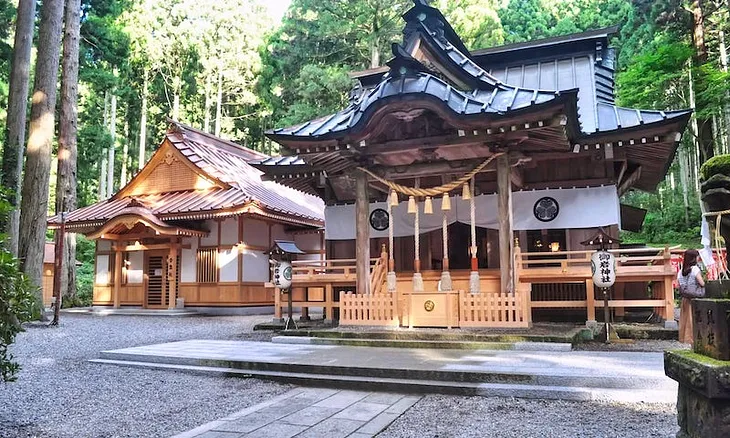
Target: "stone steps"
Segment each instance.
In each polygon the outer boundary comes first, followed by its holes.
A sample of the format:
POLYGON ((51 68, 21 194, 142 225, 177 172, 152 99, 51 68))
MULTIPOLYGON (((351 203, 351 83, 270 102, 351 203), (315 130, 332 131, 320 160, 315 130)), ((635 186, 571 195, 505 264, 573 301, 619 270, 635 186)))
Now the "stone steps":
POLYGON ((490 342, 481 341, 439 340, 365 338, 355 337, 336 338, 308 336, 276 336, 272 338, 272 343, 285 344, 314 345, 342 345, 364 347, 424 348, 433 349, 495 350, 536 351, 572 351, 572 343, 518 341, 514 342, 502 342, 498 341, 490 342))
POLYGON ((519 331, 500 333, 475 333, 467 330, 445 331, 392 330, 364 329, 360 331, 352 330, 311 330, 303 329, 278 332, 278 336, 319 338, 326 339, 359 339, 405 341, 442 341, 496 343, 511 343, 522 342, 545 343, 566 343, 570 344, 593 338, 592 332, 588 328, 576 327, 563 333, 549 334, 535 334, 519 331))
POLYGON ((650 391, 638 391, 633 388, 610 388, 536 384, 452 381, 412 379, 348 375, 248 369, 237 367, 211 366, 162 363, 143 361, 104 359, 92 359, 93 363, 175 371, 230 377, 252 377, 306 386, 324 387, 412 393, 433 393, 472 396, 506 397, 552 399, 579 401, 654 402, 673 402, 676 398, 676 388, 662 389, 650 391))

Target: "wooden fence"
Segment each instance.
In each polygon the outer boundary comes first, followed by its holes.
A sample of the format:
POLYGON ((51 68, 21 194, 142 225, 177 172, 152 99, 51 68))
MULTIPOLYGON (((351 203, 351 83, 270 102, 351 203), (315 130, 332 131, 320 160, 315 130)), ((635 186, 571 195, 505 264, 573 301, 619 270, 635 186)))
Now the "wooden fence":
POLYGON ((397 297, 393 293, 371 294, 360 294, 349 292, 342 292, 340 295, 340 325, 347 325, 388 326, 398 327, 400 323, 398 314, 397 297))
POLYGON ((459 327, 481 327, 518 328, 530 326, 531 318, 528 303, 530 290, 523 288, 518 288, 515 294, 502 292, 473 294, 463 291, 459 292, 459 327))

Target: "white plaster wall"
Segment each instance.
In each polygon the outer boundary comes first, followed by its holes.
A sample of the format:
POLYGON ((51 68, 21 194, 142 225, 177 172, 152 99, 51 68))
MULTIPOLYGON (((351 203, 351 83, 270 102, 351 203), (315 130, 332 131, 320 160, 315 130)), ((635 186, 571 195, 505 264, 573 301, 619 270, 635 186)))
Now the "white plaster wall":
POLYGON ((224 219, 224 221, 220 223, 221 227, 221 245, 232 245, 238 243, 238 217, 224 219))
POLYGON ((218 242, 218 222, 213 220, 206 220, 204 224, 205 229, 209 230, 208 236, 201 238, 201 246, 217 246, 218 242))
POLYGON ((243 226, 243 240, 246 245, 270 248, 270 243, 268 240, 268 226, 265 222, 251 219, 245 219, 243 226))
POLYGON ((96 241, 97 245, 97 251, 100 252, 107 251, 111 251, 112 247, 111 244, 112 242, 108 240, 103 240, 101 239, 96 241))
POLYGON ((238 282, 238 251, 236 247, 226 250, 219 250, 218 256, 219 274, 219 282, 238 282))
POLYGON ((100 285, 110 285, 109 259, 109 255, 97 255, 96 262, 96 267, 95 284, 100 285))
POLYGON ((243 281, 248 282, 266 282, 270 280, 269 259, 267 255, 260 251, 245 250, 243 256, 243 281))
POLYGON ((181 254, 180 279, 181 283, 191 283, 196 281, 196 254, 198 246, 198 237, 194 238, 186 238, 182 239, 182 244, 185 245, 190 244, 190 249, 182 248, 181 254))
POLYGON ((127 284, 139 284, 143 283, 143 272, 144 252, 140 251, 133 251, 128 253, 128 259, 129 263, 127 267, 127 284))

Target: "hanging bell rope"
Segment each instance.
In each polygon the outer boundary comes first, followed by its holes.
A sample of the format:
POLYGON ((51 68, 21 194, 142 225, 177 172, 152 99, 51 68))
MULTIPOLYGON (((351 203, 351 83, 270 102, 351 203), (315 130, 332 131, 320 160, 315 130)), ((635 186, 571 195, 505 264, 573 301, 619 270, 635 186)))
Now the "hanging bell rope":
POLYGON ((728 275, 728 267, 726 261, 722 258, 721 249, 722 248, 720 231, 722 216, 726 214, 730 214, 730 209, 721 211, 703 213, 703 217, 707 217, 716 216, 714 235, 715 250, 717 254, 718 262, 718 272, 720 275, 720 280, 725 279, 730 279, 728 275))
POLYGON ((386 185, 391 189, 399 193, 409 196, 418 196, 422 197, 429 196, 433 197, 447 193, 463 185, 473 178, 477 174, 483 170, 489 163, 499 156, 504 154, 504 151, 493 155, 488 158, 469 172, 458 179, 440 186, 429 188, 421 188, 404 186, 385 179, 379 176, 367 169, 358 166, 357 169, 367 174, 376 180, 386 185))

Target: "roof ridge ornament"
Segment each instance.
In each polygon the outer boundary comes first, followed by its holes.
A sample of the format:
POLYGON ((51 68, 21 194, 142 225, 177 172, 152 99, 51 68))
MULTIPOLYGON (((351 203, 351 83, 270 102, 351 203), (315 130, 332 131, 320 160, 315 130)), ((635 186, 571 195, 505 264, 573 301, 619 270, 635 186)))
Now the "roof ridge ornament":
POLYGON ((392 47, 393 58, 386 63, 390 68, 389 75, 394 78, 407 75, 415 75, 421 72, 428 72, 427 67, 413 57, 406 51, 404 47, 397 43, 392 43, 391 49, 392 47))

